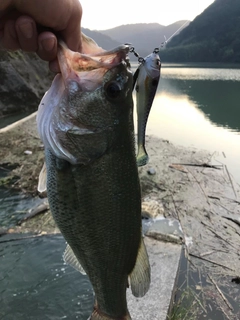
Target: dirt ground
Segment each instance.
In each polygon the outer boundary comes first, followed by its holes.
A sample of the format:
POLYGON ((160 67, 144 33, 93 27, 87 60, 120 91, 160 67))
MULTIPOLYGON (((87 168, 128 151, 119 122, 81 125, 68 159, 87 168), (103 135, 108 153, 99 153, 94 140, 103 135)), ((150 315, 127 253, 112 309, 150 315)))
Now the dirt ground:
MULTIPOLYGON (((239 284, 240 274, 240 189, 226 167, 217 163, 208 152, 176 146, 169 142, 149 135, 146 139, 146 144, 150 159, 149 163, 144 167, 139 168, 139 172, 141 183, 144 203, 152 204, 153 210, 161 211, 165 217, 178 219, 183 229, 186 245, 186 253, 190 262, 196 269, 201 268, 208 276, 208 282, 215 288, 214 293, 218 295, 218 300, 226 319, 237 319, 235 314, 239 312, 240 296, 236 297, 236 292, 240 291, 239 285, 232 288, 232 284, 239 284), (229 291, 223 293, 221 287, 229 287, 229 291), (235 310, 237 305, 239 310, 235 310)), ((0 148, 1 162, 0 167, 7 173, 0 183, 10 188, 13 187, 37 197, 37 181, 44 159, 43 145, 39 139, 36 129, 35 114, 8 128, 0 130, 0 148)), ((47 212, 23 223, 12 231, 17 232, 56 233, 58 230, 50 215, 49 210, 47 212)))

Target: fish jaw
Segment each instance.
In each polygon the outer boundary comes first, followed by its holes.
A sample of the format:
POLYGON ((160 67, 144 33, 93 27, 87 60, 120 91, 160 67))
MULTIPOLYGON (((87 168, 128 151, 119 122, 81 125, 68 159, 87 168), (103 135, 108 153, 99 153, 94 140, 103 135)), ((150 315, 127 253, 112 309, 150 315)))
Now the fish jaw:
MULTIPOLYGON (((129 65, 127 54, 130 47, 123 45, 110 51, 103 51, 89 55, 77 53, 69 50, 63 42, 60 42, 58 56, 61 72, 56 76, 50 89, 45 95, 40 103, 37 117, 38 129, 41 138, 45 146, 49 147, 58 158, 66 160, 73 164, 81 163, 85 164, 91 161, 92 155, 92 153, 96 153, 97 157, 106 151, 107 144, 103 142, 104 138, 104 132, 112 130, 113 123, 107 123, 103 121, 100 125, 82 118, 79 114, 85 114, 85 119, 88 111, 84 109, 84 103, 79 102, 89 95, 102 90, 104 79, 108 77, 106 74, 112 70, 117 74, 117 70, 124 69, 125 64, 129 65), (87 136, 95 142, 95 149, 90 152, 91 154, 82 154, 80 139, 87 136), (80 151, 75 153, 77 143, 80 151)), ((124 74, 118 82, 122 89, 130 77, 124 74)))

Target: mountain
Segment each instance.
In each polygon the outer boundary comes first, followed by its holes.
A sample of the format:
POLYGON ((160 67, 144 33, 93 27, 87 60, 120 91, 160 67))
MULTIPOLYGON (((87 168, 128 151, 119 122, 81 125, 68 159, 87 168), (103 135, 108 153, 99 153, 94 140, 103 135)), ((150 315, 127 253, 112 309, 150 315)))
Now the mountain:
POLYGON ((120 45, 121 44, 122 44, 120 40, 120 42, 112 39, 107 35, 101 33, 101 32, 88 29, 84 28, 82 28, 82 32, 88 36, 89 37, 95 40, 98 45, 107 50, 111 49, 120 45))
POLYGON ((181 20, 167 26, 161 25, 157 23, 149 23, 129 24, 116 27, 111 29, 105 30, 100 30, 99 32, 121 43, 131 43, 140 55, 145 56, 154 50, 153 49, 160 46, 162 42, 164 42, 166 36, 166 39, 170 38, 177 30, 183 26, 187 26, 190 22, 186 20, 181 20))
POLYGON ((189 25, 170 41, 165 50, 161 51, 161 57, 163 61, 180 62, 240 62, 240 0, 215 0, 205 11, 194 19, 189 25))

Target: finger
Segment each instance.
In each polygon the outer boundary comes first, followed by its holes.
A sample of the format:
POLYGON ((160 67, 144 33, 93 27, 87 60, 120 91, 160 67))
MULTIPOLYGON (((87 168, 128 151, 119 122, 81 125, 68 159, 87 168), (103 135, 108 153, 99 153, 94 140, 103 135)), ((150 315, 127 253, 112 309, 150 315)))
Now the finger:
POLYGON ((0 10, 0 29, 2 29, 7 21, 10 20, 17 20, 18 17, 22 15, 19 11, 13 9, 8 12, 3 11, 2 13, 0 10))
POLYGON ((57 59, 54 60, 49 62, 49 68, 52 72, 57 73, 61 72, 59 64, 57 59))
POLYGON ((37 42, 38 37, 36 25, 35 21, 30 17, 28 16, 20 16, 16 21, 15 25, 19 43, 22 50, 29 52, 36 51, 38 47, 38 40, 37 42))
POLYGON ((53 33, 46 31, 47 32, 42 32, 38 37, 38 48, 37 53, 41 59, 48 61, 52 61, 52 60, 56 59, 57 53, 57 41, 56 37, 53 33))
POLYGON ((80 23, 82 15, 82 8, 80 2, 78 4, 78 8, 74 8, 74 11, 72 12, 71 19, 70 19, 68 24, 65 29, 61 31, 62 36, 67 45, 71 50, 81 52, 82 45, 81 40, 81 27, 80 23))
POLYGON ((5 24, 4 28, 3 35, 1 42, 2 42, 4 47, 9 50, 16 50, 20 48, 20 46, 17 35, 15 27, 15 21, 13 20, 8 20, 5 24))
POLYGON ((15 23, 16 19, 20 16, 20 13, 15 10, 10 10, 9 12, 5 11, 0 12, 0 40, 2 45, 6 48, 10 50, 15 50, 20 48, 20 45, 17 39, 17 36, 15 28, 15 23), (14 25, 13 26, 13 22, 7 22, 9 21, 14 21, 14 25), (4 32, 4 28, 6 28, 5 30, 4 32), (4 34, 5 32, 5 36, 4 38, 4 34), (13 40, 15 39, 16 41, 13 40))

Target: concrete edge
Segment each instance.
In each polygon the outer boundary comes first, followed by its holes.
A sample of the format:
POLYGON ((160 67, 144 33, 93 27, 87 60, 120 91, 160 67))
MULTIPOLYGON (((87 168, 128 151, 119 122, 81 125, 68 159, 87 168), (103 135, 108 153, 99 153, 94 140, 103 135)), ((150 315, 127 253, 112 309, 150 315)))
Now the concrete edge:
POLYGON ((7 132, 19 126, 25 122, 26 122, 31 119, 35 117, 36 117, 37 113, 37 111, 33 113, 28 116, 13 123, 1 129, 0 130, 0 134, 3 133, 7 132))
POLYGON ((177 291, 177 286, 179 278, 180 267, 182 258, 184 254, 184 249, 185 245, 186 244, 182 243, 181 248, 180 257, 179 257, 177 270, 175 280, 173 287, 171 299, 169 305, 168 311, 167 314, 167 319, 165 320, 169 320, 168 319, 171 313, 174 306, 174 301, 175 295, 177 291))

